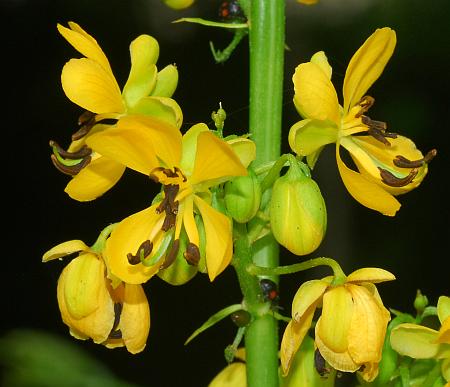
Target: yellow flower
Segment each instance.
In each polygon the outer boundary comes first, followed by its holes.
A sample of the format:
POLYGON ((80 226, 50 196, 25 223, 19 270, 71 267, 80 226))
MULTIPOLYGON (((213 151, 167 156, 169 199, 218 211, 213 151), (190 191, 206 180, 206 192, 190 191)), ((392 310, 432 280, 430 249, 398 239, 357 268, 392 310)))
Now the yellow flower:
MULTIPOLYGON (((439 331, 420 325, 409 323, 400 324, 393 329, 391 333, 390 340, 392 348, 400 354, 404 356, 408 356, 417 359, 434 359, 442 361, 441 366, 441 371, 442 375, 446 381, 450 382, 450 297, 445 296, 441 296, 438 301, 437 308, 438 317, 441 324, 439 331)), ((446 386, 450 385, 447 382, 446 386)))
POLYGON ((235 356, 236 361, 229 364, 215 376, 208 386, 209 387, 246 387, 247 385, 246 369, 245 358, 245 348, 239 348, 236 353, 235 356))
POLYGON ((390 316, 383 304, 374 284, 395 279, 391 273, 382 269, 374 268, 364 268, 355 271, 348 276, 344 284, 332 286, 333 277, 308 281, 301 285, 294 298, 292 306, 292 319, 286 327, 282 340, 280 353, 282 369, 284 374, 288 373, 292 361, 311 325, 316 307, 322 307, 322 312, 316 324, 315 331, 315 343, 323 358, 336 370, 347 372, 355 372, 363 367, 361 372, 364 379, 369 382, 376 377, 387 326, 390 316))
POLYGON ((90 338, 96 343, 104 345, 109 348, 121 347, 125 346, 130 353, 140 353, 145 347, 150 327, 150 314, 149 305, 144 291, 141 285, 126 284, 116 280, 112 282, 107 276, 107 268, 102 255, 95 252, 78 239, 58 244, 43 255, 44 262, 62 257, 79 251, 79 256, 73 259, 63 270, 58 280, 57 293, 58 302, 63 322, 69 327, 70 333, 73 337, 84 340, 90 338))
POLYGON ((141 114, 153 116, 180 128, 182 120, 182 112, 177 103, 169 97, 174 93, 179 79, 176 66, 170 65, 158 72, 156 65, 159 53, 159 47, 157 41, 149 35, 141 35, 130 44, 131 68, 127 82, 121 92, 107 58, 94 38, 88 34, 76 23, 69 22, 70 29, 58 24, 58 30, 69 43, 85 57, 78 59, 72 59, 66 63, 62 71, 61 80, 64 91, 69 99, 86 110, 79 120, 81 127, 72 137, 72 142, 67 151, 63 150, 55 141, 50 142, 53 149, 52 162, 61 171, 74 177, 64 190, 73 198, 80 201, 93 200, 111 188, 120 178, 125 170, 124 166, 91 150, 86 144, 86 139, 95 132, 106 130, 112 126, 104 123, 104 119, 117 120, 129 114, 141 114))
MULTIPOLYGON (((198 264, 201 248, 205 248, 206 268, 211 281, 226 268, 232 258, 232 245, 231 222, 229 218, 211 206, 211 195, 210 188, 224 182, 233 176, 242 176, 247 174, 245 167, 233 149, 238 149, 242 144, 236 143, 236 148, 220 139, 209 130, 205 124, 194 125, 182 137, 179 131, 171 129, 169 125, 149 117, 137 116, 121 119, 115 128, 92 135, 87 141, 89 146, 100 153, 163 184, 163 198, 156 201, 152 206, 125 219, 114 229, 107 243, 105 252, 112 273, 125 282, 138 284, 146 281, 161 269, 169 266, 174 260, 180 246, 179 239, 182 231, 187 234, 188 242, 184 255, 187 261, 194 265, 198 264), (164 133, 172 133, 171 141, 162 142, 156 147, 157 159, 147 150, 153 146, 152 130, 164 133), (197 223, 201 222, 206 238, 206 247, 197 223)), ((246 139, 253 155, 249 161, 248 152, 244 152, 248 163, 254 156, 254 144, 246 139)))
POLYGON ((381 74, 392 54, 396 43, 395 31, 385 27, 374 32, 352 57, 346 72, 343 87, 343 106, 339 105, 336 91, 331 81, 332 70, 323 51, 316 53, 308 63, 300 64, 296 69, 293 80, 295 90, 294 103, 303 120, 293 125, 289 134, 289 144, 298 155, 306 156, 309 165, 313 167, 323 147, 331 143, 336 143, 336 156, 338 168, 348 192, 361 204, 389 216, 393 216, 401 205, 394 196, 410 191, 419 185, 427 173, 427 163, 435 156, 436 151, 432 150, 424 157, 411 140, 396 134, 388 132, 385 122, 372 120, 365 114, 374 103, 374 99, 364 94, 381 74), (340 151, 341 146, 349 152, 357 168, 359 173, 347 167, 341 158, 340 151))

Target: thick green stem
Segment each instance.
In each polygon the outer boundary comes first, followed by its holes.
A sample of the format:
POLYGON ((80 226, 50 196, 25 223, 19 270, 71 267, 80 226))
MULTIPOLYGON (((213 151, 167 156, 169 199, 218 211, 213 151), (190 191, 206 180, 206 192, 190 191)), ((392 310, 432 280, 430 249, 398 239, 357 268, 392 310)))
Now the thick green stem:
MULTIPOLYGON (((251 137, 257 147, 257 154, 254 163, 255 167, 271 161, 277 160, 280 154, 284 52, 285 0, 252 0, 250 4, 249 25, 250 57, 250 111, 249 116, 251 137)), ((260 314, 253 314, 254 320, 247 329, 245 339, 247 371, 248 387, 278 387, 278 333, 277 320, 269 313, 260 314)), ((278 245, 272 237, 264 237, 252 246, 252 261, 260 266, 271 267, 279 266, 279 250, 278 245)), ((257 302, 250 293, 249 298, 244 292, 244 298, 247 303, 257 302)), ((270 278, 277 282, 277 276, 270 278)), ((254 289, 256 285, 252 285, 249 289, 254 289)), ((249 310, 253 309, 249 304, 249 310)))

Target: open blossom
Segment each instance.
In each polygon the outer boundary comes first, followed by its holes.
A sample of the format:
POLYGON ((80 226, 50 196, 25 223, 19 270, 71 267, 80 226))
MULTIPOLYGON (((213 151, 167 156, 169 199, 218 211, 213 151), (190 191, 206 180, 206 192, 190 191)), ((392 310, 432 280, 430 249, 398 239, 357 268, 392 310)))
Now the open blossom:
POLYGON ((374 268, 364 268, 355 271, 348 276, 345 283, 341 285, 332 286, 333 277, 308 281, 301 285, 294 298, 292 305, 292 319, 287 325, 282 340, 280 354, 283 373, 287 374, 296 353, 311 326, 316 308, 321 307, 322 311, 315 327, 315 344, 322 357, 335 369, 344 372, 354 372, 361 369, 361 375, 367 381, 371 381, 377 376, 387 325, 390 319, 390 314, 383 304, 374 284, 395 279, 391 273, 382 269, 374 268))
POLYGON ((94 38, 83 30, 77 23, 69 22, 70 29, 58 24, 58 30, 71 45, 85 57, 72 60, 66 63, 62 70, 61 81, 65 93, 70 100, 86 110, 79 120, 81 127, 72 137, 72 142, 66 151, 55 142, 51 141, 53 150, 52 161, 59 170, 73 177, 64 190, 73 198, 80 201, 93 200, 111 188, 121 177, 125 169, 123 165, 92 151, 86 144, 86 139, 94 133, 107 130, 119 119, 129 114, 139 114, 152 116, 169 123, 179 128, 182 122, 182 113, 180 107, 171 97, 175 90, 178 82, 178 73, 175 65, 170 65, 159 71, 155 65, 159 55, 159 46, 156 40, 148 35, 141 35, 130 43, 131 68, 127 82, 121 91, 106 56, 94 38))
MULTIPOLYGON (((228 266, 232 257, 232 226, 230 218, 211 206, 211 188, 224 182, 235 176, 247 175, 247 171, 234 149, 238 149, 243 144, 236 143, 236 148, 219 138, 204 124, 193 125, 183 136, 164 122, 141 116, 129 116, 119 121, 117 127, 91 136, 87 141, 94 150, 148 176, 163 185, 163 196, 148 208, 130 216, 119 223, 112 233, 107 243, 105 252, 112 273, 125 282, 138 284, 146 281, 160 270, 171 265, 178 254, 181 232, 187 233, 188 242, 184 254, 185 259, 192 265, 197 265, 201 257, 200 249, 205 248, 206 269, 211 281, 228 266), (164 133, 171 133, 171 140, 158 143, 155 149, 156 157, 146 150, 155 146, 155 141, 151 134, 152 130, 164 133), (206 241, 202 241, 202 235, 197 222, 201 222, 206 241)), ((245 140, 250 146, 252 155, 249 159, 247 151, 242 159, 248 164, 254 158, 254 145, 250 140, 245 140)))
POLYGON ((69 327, 70 333, 73 337, 84 340, 90 338, 96 343, 102 344, 109 348, 121 347, 125 346, 130 353, 140 353, 145 347, 150 327, 150 309, 145 293, 141 285, 128 284, 116 280, 112 282, 107 276, 108 272, 106 264, 102 255, 94 251, 79 240, 72 240, 58 245, 46 252, 43 257, 44 262, 75 253, 80 253, 77 257, 73 258, 63 270, 58 280, 57 293, 58 302, 63 322, 69 327))
POLYGON ((423 156, 412 141, 405 137, 387 131, 386 123, 373 120, 366 115, 375 100, 365 93, 382 73, 395 48, 396 40, 395 32, 389 28, 380 28, 373 33, 352 57, 346 71, 343 87, 343 106, 339 105, 337 94, 331 80, 332 70, 323 51, 316 53, 309 62, 301 64, 296 68, 293 80, 295 90, 294 103, 299 113, 304 119, 293 125, 289 134, 289 146, 299 155, 307 157, 309 165, 313 167, 323 147, 328 144, 335 143, 337 164, 342 179, 349 193, 361 204, 389 216, 393 216, 401 206, 394 196, 407 192, 417 187, 423 180, 427 172, 427 164, 436 154, 435 149, 423 156), (348 167, 341 158, 341 147, 348 151, 359 172, 348 167))
POLYGON ((441 296, 438 301, 437 308, 438 317, 441 324, 439 331, 417 324, 408 323, 400 324, 392 329, 390 340, 392 348, 400 354, 404 356, 408 356, 415 359, 435 359, 441 362, 441 371, 442 375, 447 382, 446 387, 450 386, 450 297, 445 296, 441 296))

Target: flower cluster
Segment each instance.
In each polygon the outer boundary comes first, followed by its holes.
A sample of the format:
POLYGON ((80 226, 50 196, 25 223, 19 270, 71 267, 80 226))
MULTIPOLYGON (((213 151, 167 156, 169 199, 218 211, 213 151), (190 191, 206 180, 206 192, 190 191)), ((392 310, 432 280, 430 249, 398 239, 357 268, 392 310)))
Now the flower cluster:
POLYGON ((84 339, 89 338, 108 347, 124 346, 135 354, 144 348, 150 324, 150 317, 147 299, 141 285, 157 274, 169 283, 178 285, 189 281, 199 270, 207 274, 212 282, 229 264, 232 257, 232 222, 217 203, 215 189, 233 177, 247 175, 247 167, 256 155, 253 141, 235 136, 228 140, 202 123, 194 125, 182 135, 180 130, 182 123, 182 110, 172 97, 177 85, 179 73, 174 65, 169 65, 158 71, 156 64, 159 53, 158 43, 152 36, 140 35, 130 44, 131 70, 127 81, 121 92, 107 58, 94 38, 75 23, 69 22, 69 28, 58 25, 59 32, 84 58, 72 59, 63 67, 61 79, 64 92, 70 100, 86 110, 79 119, 80 128, 72 137, 72 142, 66 151, 52 140, 52 161, 58 169, 72 177, 65 190, 72 198, 81 201, 94 200, 115 185, 127 167, 139 172, 162 186, 161 192, 149 207, 122 220, 102 236, 101 248, 96 245, 89 247, 80 241, 64 242, 44 254, 44 261, 79 252, 63 271, 58 282, 58 301, 63 320, 68 325, 73 336, 84 339))

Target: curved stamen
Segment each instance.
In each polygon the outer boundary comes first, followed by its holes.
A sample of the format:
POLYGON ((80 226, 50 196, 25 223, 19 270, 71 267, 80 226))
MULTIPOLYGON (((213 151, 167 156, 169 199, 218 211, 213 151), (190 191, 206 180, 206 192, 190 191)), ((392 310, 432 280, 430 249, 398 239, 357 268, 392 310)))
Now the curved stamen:
POLYGON ((358 104, 360 107, 360 109, 356 115, 355 113, 355 118, 359 118, 373 106, 375 102, 375 99, 372 97, 367 95, 363 97, 362 98, 358 104))
POLYGON ((401 155, 397 155, 393 161, 394 165, 401 168, 418 168, 422 166, 426 163, 429 163, 437 154, 437 150, 435 149, 431 149, 422 159, 414 160, 410 160, 401 155))
POLYGON ((172 246, 163 263, 160 267, 161 270, 167 268, 172 265, 176 258, 179 250, 180 244, 180 240, 178 239, 173 242, 172 246))
POLYGON ((72 165, 64 165, 53 153, 51 156, 51 160, 54 166, 61 172, 68 175, 73 176, 77 175, 83 168, 89 164, 91 160, 91 156, 87 156, 82 159, 78 164, 72 165))
POLYGON ((132 265, 136 265, 142 262, 145 258, 149 256, 152 251, 153 247, 153 243, 149 240, 145 240, 147 241, 142 242, 134 256, 132 253, 128 253, 127 256, 128 262, 132 265))
POLYGON ((85 157, 89 155, 91 155, 92 151, 87 145, 83 145, 78 151, 74 152, 70 152, 65 150, 56 142, 52 140, 50 140, 49 144, 53 149, 56 152, 62 157, 68 159, 80 159, 85 157))
POLYGON ((401 178, 396 177, 396 176, 387 170, 384 169, 379 167, 380 173, 381 178, 383 183, 392 187, 402 187, 407 185, 413 181, 413 180, 416 176, 418 172, 418 169, 412 169, 408 175, 407 177, 401 178))

